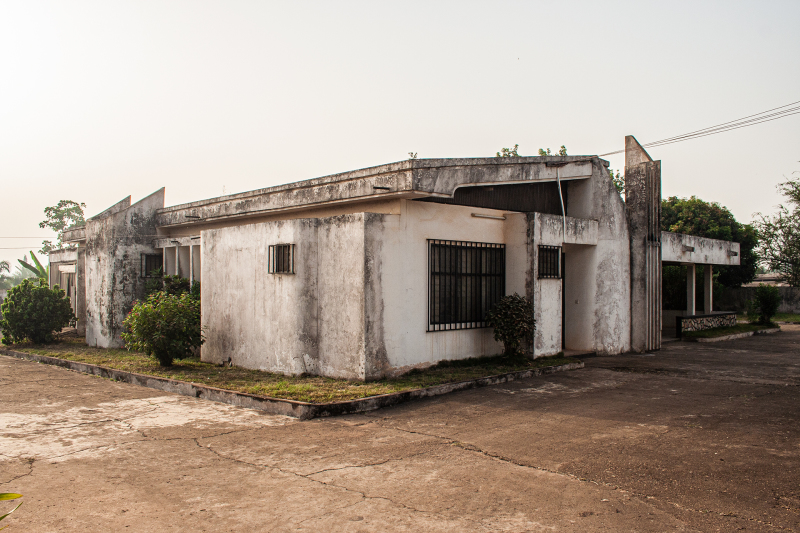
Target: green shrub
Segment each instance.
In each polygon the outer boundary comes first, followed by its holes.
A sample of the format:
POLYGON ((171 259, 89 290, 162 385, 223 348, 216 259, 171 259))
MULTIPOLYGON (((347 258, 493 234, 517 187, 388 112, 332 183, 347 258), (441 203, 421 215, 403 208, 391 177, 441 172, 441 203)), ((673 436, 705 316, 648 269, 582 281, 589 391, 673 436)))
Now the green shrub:
POLYGON ((748 310, 748 318, 751 322, 756 321, 761 324, 769 324, 777 312, 782 300, 779 289, 774 286, 761 284, 756 288, 755 297, 750 303, 748 310))
POLYGON ((200 319, 200 301, 187 293, 176 295, 163 292, 158 292, 148 297, 144 302, 137 302, 124 321, 127 331, 121 334, 128 349, 139 351, 152 355, 158 360, 161 366, 168 367, 172 365, 174 359, 181 359, 193 356, 193 351, 203 343, 200 319))
POLYGON ((200 283, 196 281, 191 282, 188 278, 184 278, 176 275, 170 275, 162 276, 162 271, 159 269, 151 272, 151 278, 145 283, 145 298, 157 292, 165 292, 169 294, 176 295, 187 293, 198 299, 200 298, 200 283))
POLYGON ((24 279, 21 284, 9 290, 6 298, 2 306, 2 319, 0 319, 0 328, 3 332, 3 343, 8 345, 28 339, 37 344, 52 342, 54 338, 53 333, 75 322, 75 318, 69 301, 65 296, 65 292, 56 286, 51 290, 44 279, 40 279, 35 282, 30 279, 24 279))
POLYGON ((494 329, 494 339, 504 344, 504 354, 509 355, 517 355, 521 353, 520 342, 524 339, 530 340, 536 323, 533 317, 533 305, 528 299, 515 293, 515 294, 503 297, 487 314, 487 324, 494 329))

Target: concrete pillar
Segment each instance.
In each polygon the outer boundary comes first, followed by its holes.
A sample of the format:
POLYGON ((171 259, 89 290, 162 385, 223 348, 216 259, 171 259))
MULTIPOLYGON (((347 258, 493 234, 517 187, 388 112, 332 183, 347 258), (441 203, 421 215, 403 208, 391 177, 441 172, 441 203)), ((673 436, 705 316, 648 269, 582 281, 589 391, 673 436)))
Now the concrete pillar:
POLYGON ((704 314, 711 314, 713 305, 713 268, 710 264, 704 266, 704 314))
POLYGON ((687 284, 687 315, 694 315, 696 310, 696 264, 689 264, 687 267, 687 276, 686 280, 687 284))

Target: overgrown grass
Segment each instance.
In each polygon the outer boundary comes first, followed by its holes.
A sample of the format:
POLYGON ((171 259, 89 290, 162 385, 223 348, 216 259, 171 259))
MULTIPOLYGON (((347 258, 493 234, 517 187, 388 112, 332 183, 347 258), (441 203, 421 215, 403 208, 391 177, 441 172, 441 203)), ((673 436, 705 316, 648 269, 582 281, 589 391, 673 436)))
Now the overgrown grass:
POLYGON ((561 355, 533 360, 522 357, 512 358, 503 356, 485 357, 443 362, 426 369, 414 370, 400 377, 370 382, 362 382, 313 376, 292 376, 235 367, 220 366, 193 359, 177 360, 172 367, 162 368, 155 359, 144 354, 120 349, 104 349, 87 346, 82 339, 65 339, 49 345, 16 344, 8 348, 21 352, 54 357, 93 364, 120 370, 191 382, 230 390, 266 396, 315 403, 350 400, 455 382, 528 369, 577 362, 561 355))
POLYGON ((763 324, 758 324, 740 323, 735 326, 713 328, 707 330, 688 332, 683 332, 683 337, 688 339, 705 338, 712 338, 761 330, 771 328, 778 328, 779 326, 773 323, 765 325, 763 324))

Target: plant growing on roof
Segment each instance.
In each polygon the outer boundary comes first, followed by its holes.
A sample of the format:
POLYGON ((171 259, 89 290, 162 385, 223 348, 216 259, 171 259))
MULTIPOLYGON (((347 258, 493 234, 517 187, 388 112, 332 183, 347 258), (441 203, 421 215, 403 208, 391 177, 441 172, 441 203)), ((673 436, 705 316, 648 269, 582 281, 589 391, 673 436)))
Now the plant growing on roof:
POLYGON ((201 346, 204 341, 201 328, 200 301, 187 292, 173 295, 163 291, 150 295, 145 301, 136 303, 123 322, 128 331, 121 334, 127 349, 139 351, 155 357, 161 366, 170 367, 174 360, 192 357, 195 349, 201 346))
POLYGON ((511 356, 523 354, 520 344, 523 339, 530 340, 535 327, 535 321, 533 315, 533 305, 531 301, 517 293, 503 297, 487 314, 486 320, 489 326, 494 328, 494 339, 504 344, 504 354, 511 356))
POLYGON ((52 342, 54 338, 53 333, 62 329, 75 321, 75 317, 72 311, 69 300, 65 298, 65 292, 56 286, 51 290, 44 279, 38 279, 38 285, 29 279, 24 279, 21 284, 9 290, 8 294, 1 307, 3 317, 0 321, 0 328, 3 332, 3 343, 7 345, 23 341, 27 339, 38 344, 52 342))

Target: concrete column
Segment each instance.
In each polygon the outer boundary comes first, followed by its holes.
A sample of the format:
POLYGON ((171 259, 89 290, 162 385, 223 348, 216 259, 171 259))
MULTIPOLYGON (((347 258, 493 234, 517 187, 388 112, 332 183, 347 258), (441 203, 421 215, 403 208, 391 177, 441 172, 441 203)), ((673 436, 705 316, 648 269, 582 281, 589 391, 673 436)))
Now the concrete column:
POLYGON ((704 266, 704 314, 711 314, 713 305, 713 268, 710 264, 704 266))
POLYGON ((189 263, 190 263, 189 274, 190 283, 194 283, 194 246, 190 244, 189 263))
POLYGON ((694 315, 696 310, 696 264, 689 264, 687 267, 687 315, 694 315))

